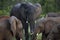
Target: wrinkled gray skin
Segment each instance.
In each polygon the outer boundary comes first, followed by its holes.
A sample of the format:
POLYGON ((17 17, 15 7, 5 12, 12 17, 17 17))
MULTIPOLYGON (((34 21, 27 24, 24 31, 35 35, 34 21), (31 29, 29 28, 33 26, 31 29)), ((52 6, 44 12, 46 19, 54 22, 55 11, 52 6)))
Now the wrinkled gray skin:
POLYGON ((29 36, 28 31, 28 24, 29 22, 30 26, 31 33, 33 33, 35 24, 35 20, 38 18, 41 13, 42 9, 40 4, 38 3, 34 4, 27 2, 22 2, 24 3, 19 3, 15 5, 12 9, 10 13, 10 16, 13 16, 17 17, 20 21, 21 19, 25 32, 25 40, 28 40, 29 36), (28 21, 28 22, 27 23, 27 21, 28 21))
POLYGON ((60 13, 50 12, 47 14, 46 13, 46 17, 60 17, 60 13))
POLYGON ((36 20, 35 28, 34 33, 35 34, 43 32, 42 33, 42 40, 46 40, 47 37, 49 33, 52 29, 52 26, 53 28, 55 24, 60 23, 60 17, 49 17, 45 18, 36 20))
MULTIPOLYGON (((22 29, 23 31, 22 27, 23 29, 21 21, 16 18, 17 17, 11 16, 12 17, 6 16, 1 16, 0 19, 0 32, 1 30, 0 35, 0 40, 12 40, 13 37, 16 37, 16 36, 20 38, 21 40, 22 38, 22 33, 23 35, 22 29), (18 34, 19 35, 17 35, 17 34, 18 34)), ((16 39, 17 39, 18 38, 16 38, 16 39)))

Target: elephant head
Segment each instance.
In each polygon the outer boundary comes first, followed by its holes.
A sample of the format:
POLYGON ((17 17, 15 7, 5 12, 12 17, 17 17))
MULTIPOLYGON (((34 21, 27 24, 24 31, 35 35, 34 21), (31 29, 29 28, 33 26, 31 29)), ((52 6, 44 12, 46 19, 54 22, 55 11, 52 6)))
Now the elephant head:
MULTIPOLYGON (((43 36, 47 37, 48 34, 54 26, 54 25, 58 24, 56 22, 52 20, 48 20, 47 18, 42 18, 44 19, 40 19, 36 20, 35 29, 34 30, 34 34, 41 33, 43 34, 43 36)), ((45 40, 44 37, 43 39, 45 40)))
MULTIPOLYGON (((44 19, 40 21, 37 28, 40 28, 40 32, 39 30, 40 34, 41 32, 45 32, 46 34, 50 32, 50 30, 58 23, 56 21, 50 20, 44 20, 44 19)), ((37 32, 38 32, 38 31, 37 30, 37 32)))
POLYGON ((30 27, 31 37, 32 40, 36 40, 32 37, 34 37, 37 35, 33 34, 35 26, 35 21, 40 15, 42 11, 42 8, 40 4, 38 3, 34 4, 28 3, 30 4, 29 8, 30 6, 30 10, 28 11, 30 15, 28 17, 28 22, 30 23, 30 27))
POLYGON ((17 37, 15 36, 20 37, 21 40, 22 38, 22 36, 23 32, 22 34, 23 28, 21 21, 14 16, 11 16, 9 19, 10 25, 11 23, 11 30, 13 34, 14 37, 17 37))
POLYGON ((36 14, 37 12, 39 16, 42 12, 42 9, 41 4, 37 3, 35 4, 36 10, 36 14))
POLYGON ((43 32, 42 33, 42 35, 43 33, 42 38, 45 40, 50 32, 52 29, 53 28, 55 29, 54 32, 58 32, 57 29, 54 28, 58 23, 60 23, 59 19, 60 21, 60 17, 54 17, 56 18, 52 17, 47 17, 49 18, 45 18, 36 20, 35 29, 34 34, 39 33, 43 32), (43 38, 43 36, 44 36, 44 37, 43 38), (45 39, 44 38, 45 36, 45 39))

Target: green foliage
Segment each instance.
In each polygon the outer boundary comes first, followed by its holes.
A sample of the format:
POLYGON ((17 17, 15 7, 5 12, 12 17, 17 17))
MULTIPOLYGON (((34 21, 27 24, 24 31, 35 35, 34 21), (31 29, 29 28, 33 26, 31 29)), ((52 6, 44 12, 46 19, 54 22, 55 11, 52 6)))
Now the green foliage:
POLYGON ((56 11, 60 11, 60 0, 56 0, 55 3, 56 1, 56 6, 58 10, 56 11))
POLYGON ((37 35, 37 40, 42 40, 42 33, 41 33, 37 35))
POLYGON ((48 12, 60 12, 60 0, 0 0, 0 15, 9 15, 10 11, 12 6, 19 2, 27 2, 36 3, 40 3, 42 6, 42 10, 43 8, 42 13, 42 14, 46 14, 48 12))
POLYGON ((10 13, 4 10, 0 10, 0 16, 3 15, 10 15, 7 13, 10 13))

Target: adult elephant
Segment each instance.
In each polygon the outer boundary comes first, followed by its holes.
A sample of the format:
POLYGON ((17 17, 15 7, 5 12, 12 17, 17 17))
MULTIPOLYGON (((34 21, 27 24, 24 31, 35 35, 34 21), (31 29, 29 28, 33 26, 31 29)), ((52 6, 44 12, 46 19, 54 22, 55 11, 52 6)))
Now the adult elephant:
POLYGON ((13 16, 9 17, 10 16, 0 16, 0 40, 13 40, 13 36, 14 37, 18 40, 17 37, 21 38, 19 39, 21 40, 22 38, 23 31, 22 33, 23 30, 22 27, 23 29, 22 24, 20 20, 13 16))
POLYGON ((39 17, 40 13, 41 14, 42 9, 40 4, 38 3, 34 4, 27 2, 23 2, 25 3, 19 3, 15 5, 12 9, 10 13, 10 16, 15 16, 22 21, 23 26, 25 31, 25 40, 28 40, 29 36, 28 31, 28 23, 30 23, 30 29, 32 34, 34 30, 35 22, 36 18, 39 17))
MULTIPOLYGON (((42 33, 42 40, 46 40, 48 35, 54 26, 58 24, 59 22, 60 24, 60 17, 49 17, 45 18, 36 20, 35 28, 34 33, 34 36, 35 40, 36 40, 36 35, 35 34, 40 33, 42 33)), ((55 30, 56 30, 56 29, 55 28, 55 30)))

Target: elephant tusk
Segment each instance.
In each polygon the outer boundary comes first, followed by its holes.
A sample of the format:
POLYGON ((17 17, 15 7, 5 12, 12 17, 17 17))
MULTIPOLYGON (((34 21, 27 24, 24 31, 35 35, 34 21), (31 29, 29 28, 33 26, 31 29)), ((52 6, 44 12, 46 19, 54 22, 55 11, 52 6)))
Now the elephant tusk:
POLYGON ((28 23, 28 21, 25 22, 28 23))

